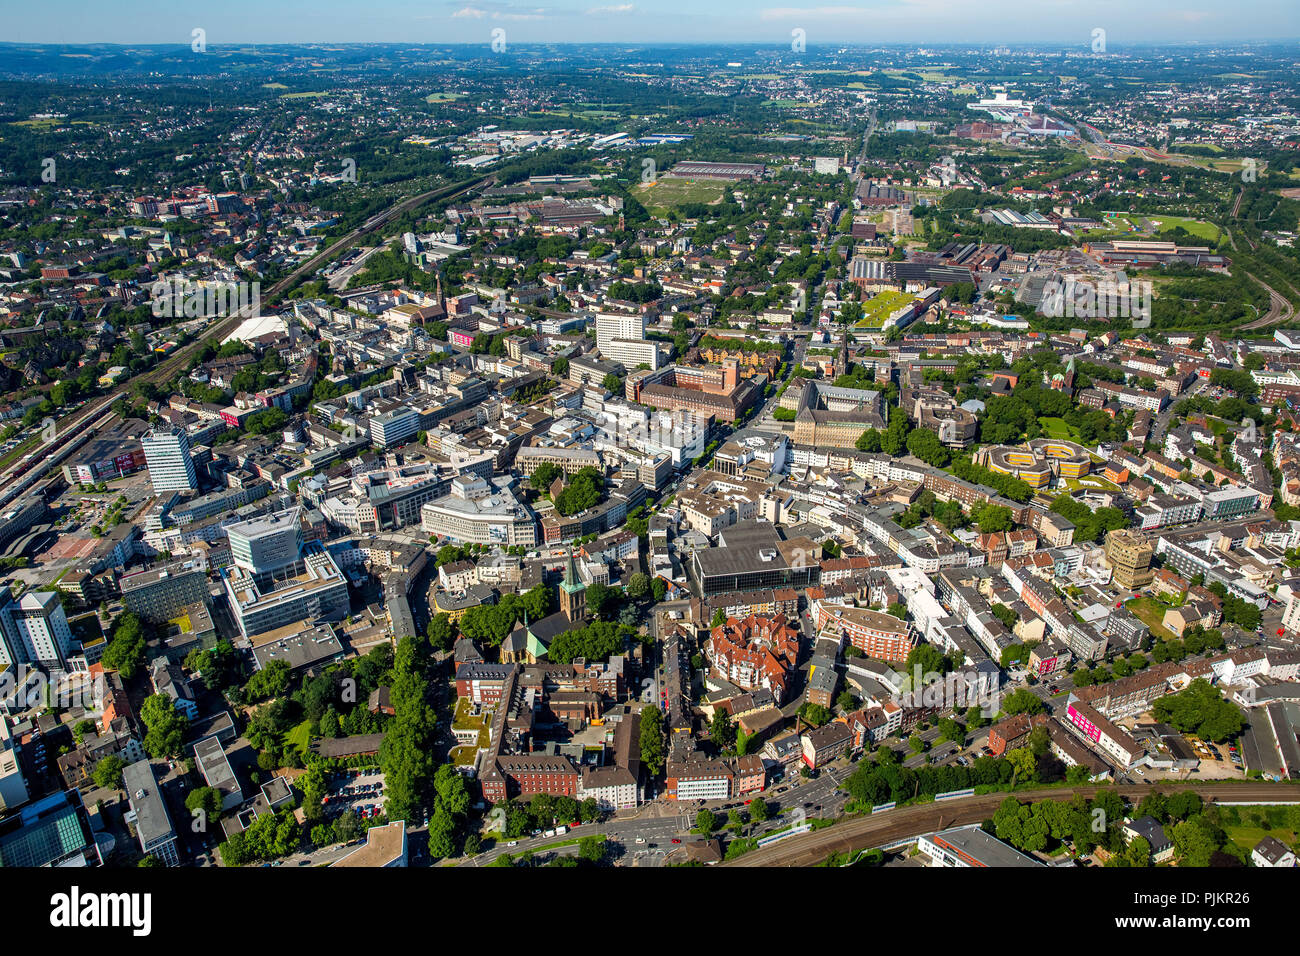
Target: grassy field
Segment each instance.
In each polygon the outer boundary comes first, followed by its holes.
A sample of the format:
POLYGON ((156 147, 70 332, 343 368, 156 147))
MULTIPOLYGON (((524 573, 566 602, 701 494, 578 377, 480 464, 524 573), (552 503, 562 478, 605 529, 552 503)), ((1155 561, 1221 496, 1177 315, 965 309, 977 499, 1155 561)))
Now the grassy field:
POLYGON ((1067 424, 1062 418, 1048 417, 1042 417, 1037 420, 1048 437, 1076 442, 1080 441, 1078 430, 1067 424))
POLYGON ((1217 242, 1220 235, 1220 230, 1215 224, 1181 217, 1160 216, 1151 218, 1159 230, 1181 227, 1193 235, 1211 242, 1217 242))
POLYGON ((439 92, 429 94, 425 99, 427 103, 451 102, 463 98, 462 94, 457 93, 439 92))
POLYGON ((309 91, 305 92, 299 92, 284 94, 279 98, 287 100, 296 99, 316 98, 327 97, 329 93, 321 91, 309 91))
POLYGON ((1243 806, 1235 808, 1237 818, 1240 822, 1234 823, 1224 820, 1223 827, 1230 841, 1249 852, 1266 836, 1272 836, 1293 849, 1300 840, 1300 833, 1295 829, 1290 808, 1259 806, 1243 806))
POLYGON ((672 208, 688 203, 699 203, 712 204, 720 202, 727 185, 723 182, 703 180, 693 180, 661 175, 654 182, 643 184, 637 187, 637 199, 650 210, 664 212, 672 208))
POLYGON ((90 126, 95 125, 87 120, 72 120, 52 118, 32 119, 11 122, 9 125, 44 131, 49 131, 58 127, 73 125, 90 126))
POLYGON ((1230 841, 1248 852, 1252 850, 1264 836, 1273 836, 1293 848, 1297 842, 1296 834, 1293 830, 1275 828, 1271 830, 1265 830, 1261 827, 1237 826, 1224 826, 1226 833, 1230 841))
POLYGON ((909 293, 897 291, 886 291, 878 294, 863 304, 863 318, 856 324, 854 328, 880 328, 884 322, 891 314, 914 300, 915 296, 909 293))
POLYGON ((574 109, 553 109, 549 110, 531 112, 527 115, 538 117, 556 117, 575 118, 589 120, 609 120, 621 118, 621 114, 607 110, 591 109, 586 110, 574 109))
POLYGON ((284 734, 285 745, 296 747, 302 755, 307 753, 310 736, 310 721, 304 721, 284 734))
POLYGON ((1176 640, 1177 636, 1162 625, 1162 619, 1167 608, 1150 596, 1142 596, 1131 600, 1125 605, 1131 612, 1150 628, 1153 637, 1158 637, 1164 640, 1176 640))

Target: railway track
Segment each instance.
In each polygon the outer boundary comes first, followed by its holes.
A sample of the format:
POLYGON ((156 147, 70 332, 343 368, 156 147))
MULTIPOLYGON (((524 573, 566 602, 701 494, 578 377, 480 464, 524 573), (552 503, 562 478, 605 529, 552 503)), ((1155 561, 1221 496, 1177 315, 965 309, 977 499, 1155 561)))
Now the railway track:
MULTIPOLYGON (((851 853, 867 849, 888 846, 925 834, 950 827, 978 823, 990 817, 1009 794, 1022 802, 1033 802, 1044 799, 1067 800, 1078 794, 1088 798, 1113 787, 1092 785, 1024 791, 1013 794, 1002 792, 953 799, 939 803, 919 804, 868 816, 851 818, 822 829, 793 836, 722 864, 726 866, 798 867, 817 865, 835 853, 851 853)), ((1165 792, 1187 789, 1197 790, 1207 801, 1237 803, 1300 802, 1300 787, 1282 783, 1197 783, 1163 784, 1160 789, 1165 792)), ((1145 794, 1145 789, 1129 788, 1134 796, 1145 794)))

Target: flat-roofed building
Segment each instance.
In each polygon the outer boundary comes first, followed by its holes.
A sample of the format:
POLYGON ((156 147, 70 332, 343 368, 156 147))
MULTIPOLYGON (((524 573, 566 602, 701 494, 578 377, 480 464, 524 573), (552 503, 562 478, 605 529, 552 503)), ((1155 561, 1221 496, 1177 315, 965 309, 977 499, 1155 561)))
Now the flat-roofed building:
POLYGON ((141 443, 153 489, 157 493, 195 491, 199 487, 188 435, 179 427, 153 429, 143 436, 141 443))
POLYGON ((804 588, 819 581, 820 567, 816 562, 793 566, 784 556, 779 547, 781 540, 773 525, 755 521, 744 521, 722 529, 719 542, 721 546, 697 551, 691 557, 690 570, 700 591, 704 595, 772 589, 804 588))
POLYGON ((174 562, 124 576, 119 581, 124 606, 141 619, 154 624, 167 622, 183 614, 189 606, 206 604, 210 592, 206 573, 191 562, 174 562))
POLYGON ((292 672, 318 667, 343 658, 345 651, 342 642, 328 624, 312 626, 306 621, 298 621, 257 635, 252 639, 254 662, 259 671, 275 660, 284 661, 292 672))
POLYGON ((180 862, 177 835, 152 766, 147 759, 126 766, 123 770, 123 786, 128 796, 130 810, 126 822, 133 825, 142 851, 147 855, 153 856, 166 866, 178 866, 180 862))
POLYGON ((506 479, 490 483, 476 477, 457 478, 452 484, 451 493, 424 504, 420 510, 422 531, 465 543, 534 547, 537 541, 537 522, 531 510, 516 498, 506 479))
POLYGON ((219 791, 222 796, 222 809, 227 810, 240 805, 243 801, 242 789, 232 768, 221 741, 215 736, 208 736, 197 742, 193 748, 196 766, 208 786, 219 791))
POLYGON ((1038 867, 1044 864, 1018 851, 983 831, 977 823, 922 836, 918 841, 917 849, 931 859, 931 866, 949 868, 980 867, 1038 867))
POLYGON ((349 608, 348 582, 329 553, 317 545, 311 545, 294 569, 267 576, 258 576, 237 565, 222 571, 223 584, 242 634, 248 637, 297 621, 339 621, 347 615, 349 608))
POLYGON ((16 869, 42 867, 74 868, 100 866, 103 862, 80 792, 73 790, 58 792, 27 804, 10 814, 0 816, 0 868, 16 869))
POLYGON ((58 593, 53 591, 29 591, 15 599, 6 587, 0 593, 3 602, 0 606, 0 673, 8 666, 19 663, 38 664, 47 668, 65 669, 73 648, 73 637, 58 593))
POLYGON ((362 846, 331 864, 336 867, 392 868, 408 866, 408 847, 406 830, 404 821, 399 820, 382 826, 373 827, 367 830, 366 841, 362 846))
POLYGON ((867 657, 885 661, 904 661, 915 646, 916 640, 907 624, 894 616, 867 608, 850 607, 825 601, 813 601, 812 622, 819 632, 846 639, 867 657))
POLYGON ((733 181, 762 178, 767 168, 761 164, 695 161, 684 161, 678 163, 669 171, 669 175, 682 178, 733 181))

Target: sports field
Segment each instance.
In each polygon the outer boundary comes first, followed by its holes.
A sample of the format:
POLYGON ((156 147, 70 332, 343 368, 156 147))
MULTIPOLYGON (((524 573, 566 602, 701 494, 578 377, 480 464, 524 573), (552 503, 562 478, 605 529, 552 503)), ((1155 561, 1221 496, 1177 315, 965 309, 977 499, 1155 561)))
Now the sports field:
POLYGON ((720 181, 694 180, 661 175, 654 182, 638 185, 636 195, 637 199, 651 211, 666 211, 671 208, 689 203, 699 203, 712 204, 720 201, 728 184, 720 181))
POLYGON ((1218 227, 1214 224, 1187 218, 1168 216, 1151 216, 1151 220, 1159 230, 1169 230, 1180 227, 1193 235, 1210 242, 1217 242, 1220 233, 1218 227))

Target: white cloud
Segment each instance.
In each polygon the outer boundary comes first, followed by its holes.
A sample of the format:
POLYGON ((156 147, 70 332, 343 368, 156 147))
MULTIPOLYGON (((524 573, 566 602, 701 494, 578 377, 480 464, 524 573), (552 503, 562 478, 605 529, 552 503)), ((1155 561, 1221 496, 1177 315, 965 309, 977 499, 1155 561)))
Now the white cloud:
POLYGON ((467 7, 455 12, 450 16, 453 18, 471 18, 480 19, 486 16, 486 12, 480 9, 471 7, 467 7))
POLYGON ((621 4, 623 5, 594 7, 587 10, 587 15, 617 14, 630 13, 634 11, 635 7, 633 3, 621 4))
POLYGON ((865 16, 876 11, 860 7, 838 7, 826 6, 811 8, 770 8, 762 10, 760 14, 760 19, 765 20, 798 19, 796 18, 815 19, 831 17, 856 17, 865 16))

